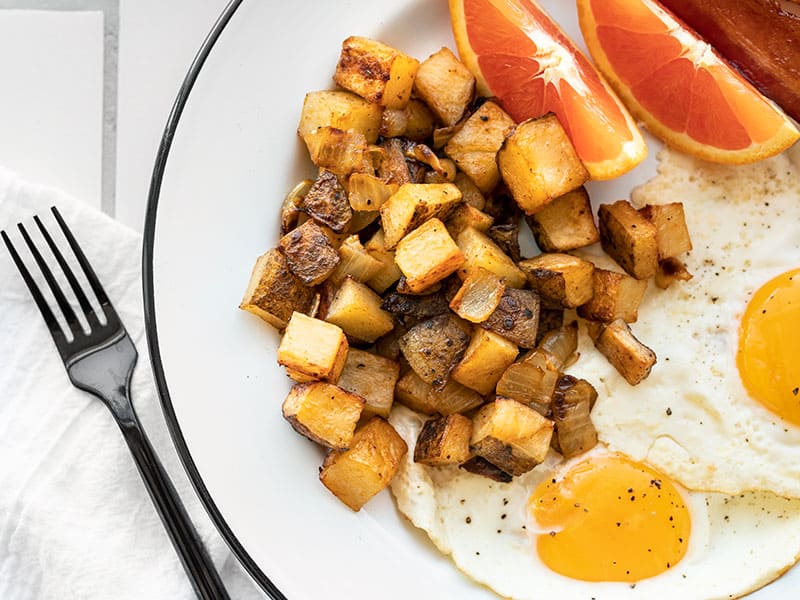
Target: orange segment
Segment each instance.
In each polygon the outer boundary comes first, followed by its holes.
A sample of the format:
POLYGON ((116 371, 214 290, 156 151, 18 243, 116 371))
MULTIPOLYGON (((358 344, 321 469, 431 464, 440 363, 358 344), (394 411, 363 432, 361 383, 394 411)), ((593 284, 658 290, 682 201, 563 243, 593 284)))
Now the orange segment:
POLYGON ((450 0, 450 15, 460 58, 476 77, 480 94, 495 96, 503 108, 518 122, 552 112, 556 114, 570 137, 578 154, 594 179, 608 179, 623 174, 638 164, 646 155, 646 145, 633 119, 599 73, 553 20, 533 0, 450 0))
POLYGON ((654 0, 577 0, 580 27, 595 63, 636 117, 645 123, 650 130, 671 146, 704 159, 724 163, 749 163, 779 153, 800 138, 800 133, 790 119, 732 68, 708 45, 654 0))

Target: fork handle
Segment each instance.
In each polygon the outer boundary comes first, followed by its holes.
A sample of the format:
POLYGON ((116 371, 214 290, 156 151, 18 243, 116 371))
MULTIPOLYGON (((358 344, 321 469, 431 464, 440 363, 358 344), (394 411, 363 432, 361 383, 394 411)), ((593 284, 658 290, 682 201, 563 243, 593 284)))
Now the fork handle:
POLYGON ((203 600, 230 600, 220 577, 166 472, 146 436, 135 414, 130 418, 118 421, 145 485, 184 567, 198 597, 203 600))

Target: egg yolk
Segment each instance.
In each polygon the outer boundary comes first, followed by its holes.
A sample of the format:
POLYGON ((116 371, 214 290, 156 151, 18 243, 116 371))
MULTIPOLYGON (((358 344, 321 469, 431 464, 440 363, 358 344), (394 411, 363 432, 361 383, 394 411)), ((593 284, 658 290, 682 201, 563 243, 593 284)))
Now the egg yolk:
POLYGON ((742 318, 739 334, 737 364, 742 381, 750 396, 787 421, 800 426, 800 268, 783 274, 771 280, 757 291, 750 301, 742 318))
POLYGON ((542 562, 555 572, 575 579, 598 582, 602 581, 633 582, 659 574, 676 565, 685 554, 691 527, 689 512, 681 495, 671 481, 649 467, 619 454, 590 458, 575 465, 559 480, 548 480, 539 485, 529 499, 529 509, 541 533, 537 538, 537 551, 542 562))

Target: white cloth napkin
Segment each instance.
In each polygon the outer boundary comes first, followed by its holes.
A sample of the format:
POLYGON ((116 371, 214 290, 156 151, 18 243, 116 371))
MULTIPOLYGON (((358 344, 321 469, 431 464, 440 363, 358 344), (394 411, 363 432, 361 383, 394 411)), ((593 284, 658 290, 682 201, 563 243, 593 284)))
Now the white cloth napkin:
MULTIPOLYGON (((194 598, 193 592, 112 417, 101 402, 71 386, 46 326, 3 244, 0 244, 0 596, 3 600, 170 599, 194 598)), ((132 384, 134 404, 148 434, 188 509, 208 550, 231 589, 232 598, 263 597, 243 575, 196 498, 171 445, 152 380, 144 332, 140 277, 141 236, 106 216, 59 191, 25 183, 0 166, 0 228, 7 231, 23 257, 30 257, 15 225, 22 220, 33 237, 40 240, 32 215, 39 214, 51 233, 60 231, 48 209, 56 204, 87 255, 140 353, 132 384)))

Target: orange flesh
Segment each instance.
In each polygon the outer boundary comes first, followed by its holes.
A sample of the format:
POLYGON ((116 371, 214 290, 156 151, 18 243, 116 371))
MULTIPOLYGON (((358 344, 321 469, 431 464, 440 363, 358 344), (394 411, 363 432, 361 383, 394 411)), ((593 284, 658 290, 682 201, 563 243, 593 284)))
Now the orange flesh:
POLYGON ((777 111, 737 73, 723 63, 721 59, 696 36, 687 31, 681 34, 686 46, 672 34, 678 25, 668 14, 658 15, 652 3, 640 0, 591 0, 591 8, 597 27, 597 39, 620 80, 653 117, 674 131, 683 132, 697 142, 727 150, 741 150, 768 140, 785 125, 784 117, 777 111), (695 61, 689 52, 698 53, 699 58, 695 61))
POLYGON ((542 562, 555 572, 578 580, 633 582, 659 574, 676 565, 685 556, 691 527, 689 512, 680 493, 667 478, 645 465, 619 454, 590 458, 572 467, 560 481, 548 480, 539 485, 530 497, 529 508, 538 527, 546 532, 537 537, 537 551, 542 562))
POLYGON ((578 154, 584 162, 600 162, 621 155, 625 143, 633 139, 629 126, 615 99, 602 84, 597 72, 551 19, 537 6, 527 0, 464 0, 463 5, 468 36, 482 74, 491 91, 499 98, 502 106, 518 122, 552 112, 556 114, 572 140, 578 154), (557 57, 547 48, 538 49, 533 37, 560 45, 557 57), (561 64, 574 69, 571 73, 561 69, 561 64))
POLYGON ((743 384, 753 398, 790 423, 800 426, 800 334, 800 277, 800 268, 783 274, 770 281, 756 292, 749 303, 741 321, 737 364, 743 384))

